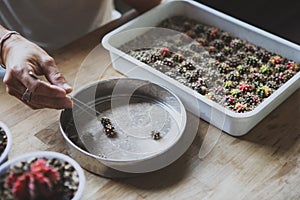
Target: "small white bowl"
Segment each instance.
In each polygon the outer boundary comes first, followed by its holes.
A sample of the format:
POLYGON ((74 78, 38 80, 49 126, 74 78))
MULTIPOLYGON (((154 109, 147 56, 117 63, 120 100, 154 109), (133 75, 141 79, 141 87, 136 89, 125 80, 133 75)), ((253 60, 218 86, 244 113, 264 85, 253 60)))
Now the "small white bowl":
POLYGON ((32 152, 25 154, 13 159, 6 162, 2 165, 0 167, 0 175, 4 173, 6 171, 12 166, 16 163, 18 163, 22 161, 26 161, 33 158, 50 158, 48 159, 55 158, 67 162, 73 166, 77 173, 79 178, 79 182, 78 189, 75 194, 72 200, 80 200, 83 195, 85 184, 85 176, 83 170, 77 162, 68 156, 60 153, 48 151, 39 151, 35 152, 32 152))
POLYGON ((0 165, 4 163, 6 160, 7 162, 8 156, 8 154, 11 148, 12 142, 12 137, 11 133, 8 128, 4 123, 0 121, 0 127, 3 129, 7 136, 7 143, 6 147, 2 153, 1 155, 0 153, 0 165))

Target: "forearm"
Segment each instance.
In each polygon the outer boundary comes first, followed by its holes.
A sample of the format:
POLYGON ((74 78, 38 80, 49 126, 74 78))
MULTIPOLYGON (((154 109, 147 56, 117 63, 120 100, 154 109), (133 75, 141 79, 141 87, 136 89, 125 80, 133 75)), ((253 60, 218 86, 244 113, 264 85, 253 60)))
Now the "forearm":
POLYGON ((13 40, 13 36, 14 34, 18 34, 17 32, 13 31, 11 31, 11 32, 2 26, 0 24, 0 61, 1 67, 5 67, 5 63, 4 60, 6 48, 6 43, 8 43, 10 42, 6 40, 13 40))
POLYGON ((123 2, 124 2, 133 8, 140 12, 143 12, 148 10, 160 4, 161 0, 123 0, 123 2))

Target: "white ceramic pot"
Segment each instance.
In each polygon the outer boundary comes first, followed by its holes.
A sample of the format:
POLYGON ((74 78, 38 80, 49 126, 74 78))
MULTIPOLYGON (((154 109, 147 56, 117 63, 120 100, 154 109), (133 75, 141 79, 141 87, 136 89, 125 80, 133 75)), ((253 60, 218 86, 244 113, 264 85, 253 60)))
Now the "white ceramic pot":
POLYGON ((20 162, 23 161, 31 160, 33 158, 49 158, 47 159, 55 158, 66 162, 72 165, 76 171, 78 175, 79 179, 79 183, 77 191, 74 196, 72 200, 80 200, 83 195, 85 184, 85 176, 83 170, 77 162, 68 156, 60 153, 48 151, 38 151, 36 152, 32 152, 25 154, 13 159, 6 162, 2 165, 0 167, 0 175, 2 174, 15 164, 20 162))
POLYGON ((12 142, 12 137, 11 133, 8 128, 4 123, 0 121, 0 127, 3 129, 7 136, 7 144, 5 149, 2 153, 1 155, 0 153, 0 165, 4 163, 8 158, 8 154, 11 148, 12 142))

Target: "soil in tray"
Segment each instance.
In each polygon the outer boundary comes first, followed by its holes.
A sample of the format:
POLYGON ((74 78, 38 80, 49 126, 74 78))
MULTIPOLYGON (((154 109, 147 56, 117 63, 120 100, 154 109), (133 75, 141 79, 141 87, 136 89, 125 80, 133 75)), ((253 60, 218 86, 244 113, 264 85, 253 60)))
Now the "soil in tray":
POLYGON ((229 109, 239 113, 247 112, 252 110, 256 107, 296 74, 299 70, 299 63, 268 51, 247 41, 234 37, 229 33, 214 27, 203 24, 191 19, 181 16, 176 16, 163 21, 157 26, 165 29, 153 29, 125 44, 120 47, 121 50, 192 89, 209 99, 218 103, 229 109), (174 31, 165 31, 167 30, 176 30, 174 31))

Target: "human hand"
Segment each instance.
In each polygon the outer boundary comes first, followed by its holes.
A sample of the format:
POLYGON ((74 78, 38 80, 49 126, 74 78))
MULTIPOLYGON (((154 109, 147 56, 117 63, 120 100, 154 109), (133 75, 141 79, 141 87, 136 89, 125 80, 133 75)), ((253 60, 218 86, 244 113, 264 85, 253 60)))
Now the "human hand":
POLYGON ((56 66, 54 59, 38 46, 19 35, 14 35, 4 42, 2 49, 2 58, 7 70, 3 81, 6 85, 6 89, 9 94, 17 98, 33 109, 49 108, 60 109, 72 107, 72 101, 69 97, 65 96, 73 90, 66 82, 65 78, 59 71, 56 66), (49 83, 35 79, 29 75, 30 71, 38 75, 44 75, 49 83), (22 98, 26 90, 27 89, 32 93, 26 98, 22 98))

